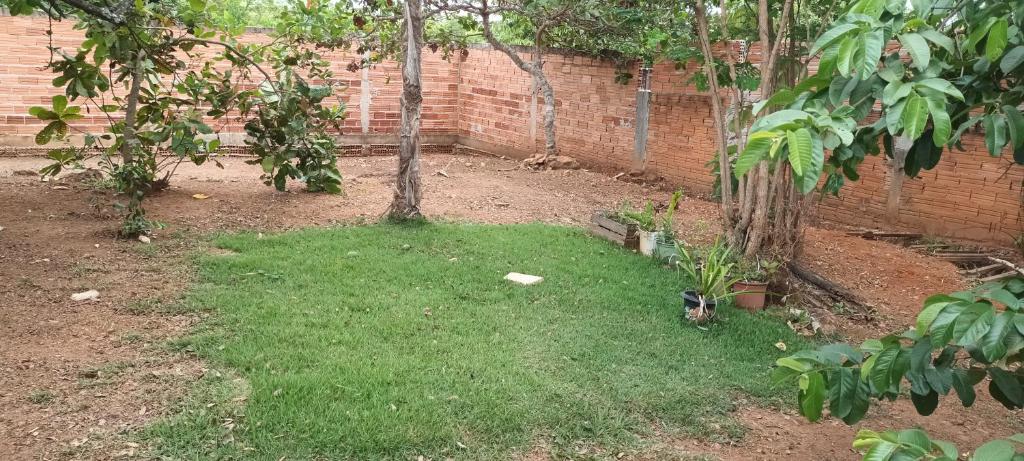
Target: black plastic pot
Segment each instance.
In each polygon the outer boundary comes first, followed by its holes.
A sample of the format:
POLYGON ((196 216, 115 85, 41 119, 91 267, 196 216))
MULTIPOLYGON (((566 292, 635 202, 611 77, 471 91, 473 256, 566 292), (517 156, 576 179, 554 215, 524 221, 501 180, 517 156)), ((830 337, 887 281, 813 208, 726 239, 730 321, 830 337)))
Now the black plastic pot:
MULTIPOLYGON (((689 313, 689 311, 700 306, 700 300, 696 292, 691 290, 680 293, 683 299, 684 315, 689 313)), ((705 299, 705 307, 711 314, 715 311, 717 303, 713 300, 705 299)))

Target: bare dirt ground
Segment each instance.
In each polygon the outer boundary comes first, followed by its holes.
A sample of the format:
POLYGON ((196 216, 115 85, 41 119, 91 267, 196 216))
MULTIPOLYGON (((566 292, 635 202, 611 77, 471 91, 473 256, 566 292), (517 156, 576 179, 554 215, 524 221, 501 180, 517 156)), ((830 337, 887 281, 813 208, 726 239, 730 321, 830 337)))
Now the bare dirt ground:
MULTIPOLYGON (((149 216, 168 225, 149 244, 114 239, 118 220, 109 213, 109 194, 72 181, 41 182, 37 176, 17 172, 38 169, 46 160, 36 158, 0 158, 0 352, 0 459, 100 459, 137 457, 141 449, 123 435, 162 416, 206 368, 187 354, 169 352, 165 341, 180 335, 199 319, 193 314, 174 313, 176 302, 192 280, 189 257, 204 247, 204 233, 245 229, 269 231, 377 219, 388 207, 394 161, 391 157, 343 158, 338 164, 345 177, 345 196, 306 194, 295 184, 290 192, 278 192, 260 183, 258 169, 237 158, 225 159, 225 169, 181 167, 170 188, 147 201, 149 216), (97 301, 73 302, 70 295, 91 288, 102 293, 97 301)), ((543 222, 583 226, 595 209, 612 208, 625 199, 667 202, 669 191, 618 181, 606 175, 584 171, 523 171, 512 161, 483 157, 437 155, 423 159, 424 211, 429 217, 492 223, 543 222)), ((873 324, 840 323, 839 332, 856 339, 902 329, 911 323, 925 296, 966 286, 953 266, 894 245, 845 236, 842 232, 812 227, 807 234, 803 262, 878 306, 878 320, 873 324)), ((849 447, 856 429, 833 421, 810 425, 795 415, 757 408, 740 410, 737 417, 750 429, 743 441, 725 445, 665 438, 649 453, 635 454, 638 459, 676 459, 700 452, 724 459, 857 459, 849 447)), ((947 401, 931 418, 918 417, 907 401, 877 406, 862 426, 874 428, 922 426, 937 436, 972 448, 987 439, 1020 431, 1020 415, 1006 411, 984 394, 973 409, 963 410, 956 401, 947 401)), ((688 196, 677 215, 677 232, 690 241, 706 242, 718 235, 717 204, 688 196)))

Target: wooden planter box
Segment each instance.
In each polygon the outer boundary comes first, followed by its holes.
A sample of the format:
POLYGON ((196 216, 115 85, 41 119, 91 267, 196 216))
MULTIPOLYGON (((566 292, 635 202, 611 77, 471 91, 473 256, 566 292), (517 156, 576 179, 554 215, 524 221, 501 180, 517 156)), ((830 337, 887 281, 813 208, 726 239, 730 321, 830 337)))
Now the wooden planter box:
POLYGON ((604 211, 596 211, 593 216, 588 230, 593 234, 623 246, 629 249, 636 250, 639 248, 639 234, 637 224, 623 224, 608 218, 608 212, 604 211))

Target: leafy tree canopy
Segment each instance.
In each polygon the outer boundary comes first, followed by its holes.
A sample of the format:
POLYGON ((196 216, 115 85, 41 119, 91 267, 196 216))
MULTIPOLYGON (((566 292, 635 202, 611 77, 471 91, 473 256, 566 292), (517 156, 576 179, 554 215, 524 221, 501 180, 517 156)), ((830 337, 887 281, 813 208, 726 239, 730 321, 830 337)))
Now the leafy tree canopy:
POLYGON ((1017 163, 1024 163, 1024 119, 1019 110, 1024 94, 1021 79, 1024 74, 1024 38, 1020 27, 1024 14, 1024 1, 886 0, 859 0, 815 40, 808 54, 820 57, 818 72, 792 87, 780 90, 755 109, 780 106, 784 109, 763 117, 753 125, 751 137, 736 166, 736 175, 742 175, 760 161, 787 162, 794 168, 796 185, 805 193, 814 189, 821 175, 828 176, 823 189, 836 193, 846 179, 857 180, 857 167, 866 157, 883 151, 892 158, 896 138, 901 137, 913 142, 906 156, 904 170, 909 177, 936 166, 944 150, 962 149, 962 134, 975 127, 983 127, 986 148, 993 157, 1008 149, 1017 163))

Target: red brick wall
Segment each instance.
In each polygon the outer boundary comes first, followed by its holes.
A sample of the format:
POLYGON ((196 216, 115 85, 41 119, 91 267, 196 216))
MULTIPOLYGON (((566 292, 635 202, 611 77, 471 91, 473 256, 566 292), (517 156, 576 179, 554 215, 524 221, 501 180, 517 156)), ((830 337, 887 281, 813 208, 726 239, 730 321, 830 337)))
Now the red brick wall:
MULTIPOLYGON (((845 184, 839 198, 825 198, 817 208, 818 217, 857 226, 919 230, 930 234, 975 239, 1004 241, 1024 229, 1021 185, 1024 181, 1024 169, 1010 164, 1008 151, 1001 159, 988 156, 981 133, 965 135, 966 152, 947 152, 936 169, 922 172, 917 179, 904 178, 898 221, 886 222, 889 176, 886 159, 872 156, 861 166, 861 180, 845 184)), ((586 58, 551 55, 546 58, 546 73, 555 90, 558 144, 562 152, 590 165, 628 171, 633 153, 636 84, 622 85, 614 83, 614 65, 586 58)), ((676 70, 672 64, 658 64, 653 72, 648 151, 648 170, 691 192, 708 192, 714 181, 706 164, 714 155, 715 145, 709 100, 688 83, 690 69, 676 70)), ((539 107, 535 140, 529 137, 530 79, 503 55, 490 49, 473 50, 461 68, 460 91, 461 113, 459 135, 504 147, 532 152, 544 149, 539 107)))
MULTIPOLYGON (((36 105, 49 106, 51 97, 63 91, 50 85, 55 74, 44 68, 49 61, 47 27, 46 18, 1 16, 0 22, 0 88, 4 88, 4 98, 0 99, 0 136, 32 136, 45 124, 28 115, 29 108, 36 105)), ((424 112, 422 128, 425 133, 454 133, 457 125, 458 93, 456 84, 458 64, 444 61, 440 56, 427 52, 423 59, 424 93, 424 112)), ((396 133, 399 121, 399 97, 401 89, 401 76, 396 63, 384 63, 373 68, 369 73, 372 91, 370 133, 396 133)), ((345 133, 357 133, 361 131, 359 104, 361 79, 361 72, 349 72, 344 67, 356 57, 351 52, 327 53, 337 78, 350 86, 341 96, 348 106, 348 117, 344 125, 345 133)), ((83 40, 82 31, 74 30, 71 22, 54 22, 53 45, 73 52, 83 40)), ((95 109, 74 126, 86 131, 101 132, 106 125, 106 118, 95 109)), ((243 131, 240 125, 228 123, 223 133, 239 133, 243 131)), ((259 34, 251 34, 241 39, 257 41, 264 37, 259 34)), ((123 95, 126 90, 117 86, 117 93, 123 95)), ((74 104, 85 105, 85 100, 74 104)))
MULTIPOLYGON (((985 151, 980 134, 970 134, 965 143, 969 151, 948 153, 936 168, 904 182, 899 220, 888 226, 885 221, 889 176, 884 158, 870 158, 861 166, 861 181, 847 183, 839 198, 825 198, 817 209, 822 218, 865 227, 901 227, 941 235, 1002 241, 1022 230, 1021 167, 1010 167, 1006 158, 991 158, 985 151)), ((535 124, 531 132, 531 80, 503 54, 486 48, 476 48, 464 59, 450 63, 425 50, 423 131, 428 134, 457 135, 462 142, 525 155, 543 150, 542 98, 538 96, 535 124)), ((588 58, 548 54, 545 69, 555 91, 558 141, 561 151, 589 165, 624 171, 631 167, 634 139, 636 83, 616 84, 613 64, 588 58)), ((692 192, 709 192, 713 180, 706 165, 715 150, 708 99, 686 82, 690 73, 661 63, 653 71, 647 169, 692 192)), ((27 114, 29 106, 49 104, 50 97, 60 91, 50 85, 53 75, 43 69, 48 60, 45 18, 1 17, 0 22, 0 84, 5 97, 0 100, 0 140, 9 143, 16 138, 30 139, 43 125, 27 114)), ((369 118, 370 134, 395 134, 398 125, 401 76, 397 63, 382 63, 369 72, 372 94, 369 118)), ((360 133, 360 72, 350 73, 344 68, 355 56, 341 52, 329 55, 337 75, 350 86, 342 95, 348 106, 345 134, 360 133)), ((53 45, 75 48, 82 36, 68 24, 54 23, 53 45)), ((103 118, 97 114, 87 117, 79 127, 95 131, 103 130, 103 118)), ((238 125, 229 127, 227 132, 240 132, 238 125)))

